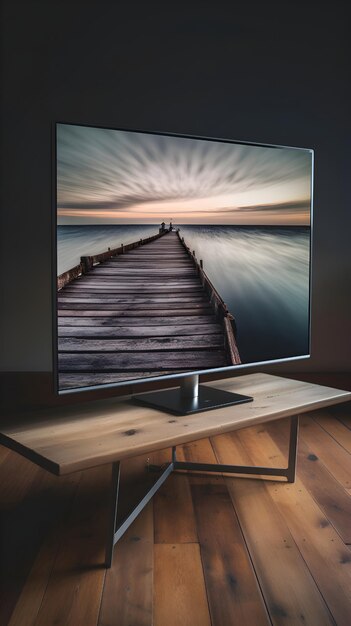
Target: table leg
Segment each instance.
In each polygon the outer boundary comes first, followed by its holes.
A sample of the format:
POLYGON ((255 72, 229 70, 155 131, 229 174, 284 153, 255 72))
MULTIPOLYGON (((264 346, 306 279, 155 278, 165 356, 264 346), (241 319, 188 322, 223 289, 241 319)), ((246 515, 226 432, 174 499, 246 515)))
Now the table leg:
POLYGON ((114 546, 158 490, 173 470, 174 466, 173 462, 169 463, 157 480, 126 518, 116 527, 120 478, 120 462, 112 463, 112 478, 111 482, 112 494, 111 506, 109 522, 108 535, 105 554, 105 567, 110 568, 112 563, 114 546))
POLYGON ((259 466, 253 466, 218 464, 214 464, 190 462, 177 461, 173 452, 174 464, 174 471, 181 470, 200 472, 206 472, 253 475, 272 476, 281 476, 286 477, 288 482, 294 482, 295 478, 298 434, 298 416, 292 416, 290 424, 290 434, 288 460, 288 467, 284 468, 270 468, 259 466))
POLYGON ((116 529, 116 525, 118 502, 120 479, 120 462, 112 463, 111 486, 112 494, 108 533, 105 556, 105 566, 110 569, 112 562, 114 546, 150 500, 173 471, 183 471, 208 472, 238 474, 273 476, 283 476, 287 478, 287 482, 294 482, 295 478, 296 468, 298 433, 298 416, 292 416, 290 424, 290 433, 288 459, 288 468, 271 468, 256 466, 241 466, 221 464, 213 464, 178 461, 176 455, 176 447, 172 447, 172 457, 170 463, 165 467, 157 480, 131 512, 116 529))
POLYGON ((299 420, 299 416, 294 416, 290 418, 290 431, 289 450, 288 457, 287 480, 288 482, 293 483, 295 480, 296 471, 297 451, 298 436, 299 420))
POLYGON ((111 507, 110 514, 108 522, 108 530, 106 546, 105 553, 105 564, 107 568, 111 567, 113 556, 113 549, 115 544, 114 540, 116 524, 117 511, 119 490, 120 478, 120 462, 116 462, 112 463, 111 482, 111 491, 112 495, 111 500, 111 507))

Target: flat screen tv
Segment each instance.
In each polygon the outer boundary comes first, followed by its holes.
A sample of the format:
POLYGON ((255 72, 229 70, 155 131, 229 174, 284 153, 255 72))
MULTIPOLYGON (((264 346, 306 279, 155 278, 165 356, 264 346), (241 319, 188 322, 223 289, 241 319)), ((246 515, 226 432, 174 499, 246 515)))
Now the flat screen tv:
POLYGON ((59 123, 55 127, 55 367, 57 392, 64 394, 90 389, 133 384, 136 394, 140 382, 169 380, 171 388, 179 380, 180 387, 136 396, 139 402, 183 414, 250 400, 246 397, 198 385, 199 373, 224 373, 254 366, 308 357, 310 350, 310 300, 313 150, 189 136, 59 123))

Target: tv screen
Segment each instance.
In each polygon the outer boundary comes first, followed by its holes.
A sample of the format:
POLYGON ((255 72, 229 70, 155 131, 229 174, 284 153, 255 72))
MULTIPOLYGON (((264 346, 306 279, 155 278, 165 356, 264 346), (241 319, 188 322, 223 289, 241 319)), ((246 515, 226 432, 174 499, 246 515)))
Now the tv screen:
POLYGON ((311 208, 313 151, 306 149, 60 123, 56 125, 56 232, 57 278, 55 325, 57 338, 56 363, 58 391, 64 393, 98 386, 123 384, 186 374, 219 371, 308 356, 309 346, 311 208))

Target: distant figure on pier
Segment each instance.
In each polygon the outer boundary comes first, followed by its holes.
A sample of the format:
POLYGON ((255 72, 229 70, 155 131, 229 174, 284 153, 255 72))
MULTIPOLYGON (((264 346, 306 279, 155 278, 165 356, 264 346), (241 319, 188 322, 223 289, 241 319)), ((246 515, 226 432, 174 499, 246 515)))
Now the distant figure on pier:
POLYGON ((165 225, 166 227, 165 222, 162 222, 160 227, 159 230, 159 234, 164 233, 166 229, 165 227, 165 225))
POLYGON ((170 233, 173 229, 173 226, 172 221, 170 221, 169 229, 170 233))

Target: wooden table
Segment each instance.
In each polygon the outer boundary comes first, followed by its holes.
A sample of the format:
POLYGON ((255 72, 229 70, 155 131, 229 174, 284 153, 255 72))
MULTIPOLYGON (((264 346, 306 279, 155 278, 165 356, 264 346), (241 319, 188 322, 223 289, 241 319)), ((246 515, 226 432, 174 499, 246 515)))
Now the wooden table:
POLYGON ((271 476, 285 476, 289 482, 294 482, 295 474, 299 414, 350 400, 351 393, 318 385, 265 374, 251 374, 223 381, 217 381, 210 386, 254 397, 253 402, 180 417, 176 417, 154 409, 135 406, 129 398, 101 400, 69 407, 63 407, 16 415, 0 423, 0 443, 14 450, 54 474, 62 475, 104 464, 112 464, 112 503, 109 533, 106 549, 106 566, 111 567, 113 547, 172 471, 183 470, 271 476), (178 461, 176 457, 176 445, 286 417, 291 417, 290 441, 287 467, 282 469, 215 464, 190 463, 178 461), (152 487, 122 523, 116 529, 116 520, 121 460, 162 449, 172 447, 172 457, 152 487))

